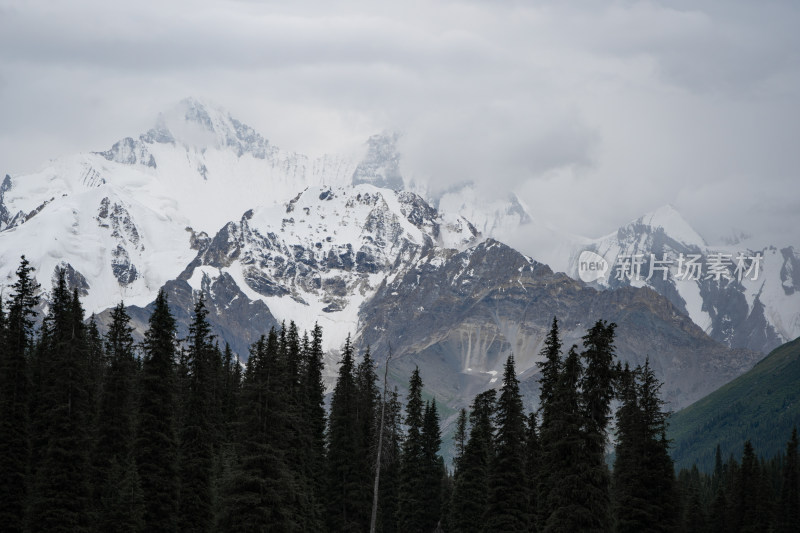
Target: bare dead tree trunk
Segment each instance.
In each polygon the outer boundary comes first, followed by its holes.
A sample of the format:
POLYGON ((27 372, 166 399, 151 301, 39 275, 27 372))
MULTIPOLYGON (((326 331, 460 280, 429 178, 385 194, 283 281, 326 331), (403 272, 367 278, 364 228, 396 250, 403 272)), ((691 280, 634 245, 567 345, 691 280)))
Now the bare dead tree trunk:
POLYGON ((390 343, 388 357, 386 362, 383 387, 383 399, 381 407, 381 416, 380 420, 378 444, 376 456, 374 485, 373 494, 373 502, 371 516, 370 533, 375 533, 376 529, 379 488, 379 484, 381 465, 381 454, 382 450, 386 400, 387 388, 388 369, 392 354, 392 349, 390 343))

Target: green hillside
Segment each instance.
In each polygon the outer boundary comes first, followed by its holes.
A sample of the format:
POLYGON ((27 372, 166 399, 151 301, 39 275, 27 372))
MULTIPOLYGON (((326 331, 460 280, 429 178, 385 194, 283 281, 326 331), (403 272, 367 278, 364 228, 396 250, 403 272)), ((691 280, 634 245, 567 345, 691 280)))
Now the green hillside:
POLYGON ((716 444, 720 445, 724 461, 732 452, 737 458, 741 455, 744 442, 750 438, 757 454, 768 458, 784 450, 793 426, 800 426, 800 337, 775 349, 751 370, 702 399, 670 417, 669 436, 673 441, 672 452, 676 468, 691 467, 695 462, 701 471, 710 471, 713 467, 716 444))

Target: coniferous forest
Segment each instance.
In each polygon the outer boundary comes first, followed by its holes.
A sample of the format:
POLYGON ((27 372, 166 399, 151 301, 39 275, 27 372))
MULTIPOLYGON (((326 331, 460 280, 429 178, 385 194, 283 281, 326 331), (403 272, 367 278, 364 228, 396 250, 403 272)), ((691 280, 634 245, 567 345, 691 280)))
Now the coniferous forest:
POLYGON ((267 332, 251 347, 245 364, 212 336, 203 298, 197 300, 188 337, 180 340, 164 292, 159 293, 142 343, 135 343, 124 305, 115 308, 108 331, 102 336, 92 316, 87 320, 77 292, 70 291, 62 271, 48 302, 40 302, 34 272, 23 256, 15 281, 0 310, 0 519, 3 531, 125 532, 298 531, 464 532, 583 531, 795 531, 800 523, 800 473, 797 431, 789 435, 785 455, 764 459, 746 442, 740 458, 717 456, 713 473, 683 470, 676 475, 666 439, 667 413, 659 396, 660 383, 648 363, 632 368, 614 359, 615 324, 600 320, 585 333, 582 346, 562 347, 556 318, 542 348, 539 410, 526 414, 512 355, 505 363, 502 387, 477 394, 469 409, 461 409, 455 425, 453 461, 443 460, 441 422, 436 400, 424 394, 424 376, 416 369, 409 378, 406 395, 386 388, 370 349, 358 354, 349 339, 343 347, 329 407, 324 404, 322 328, 300 333, 293 322, 267 332), (47 303, 45 316, 36 316, 41 303, 47 303))

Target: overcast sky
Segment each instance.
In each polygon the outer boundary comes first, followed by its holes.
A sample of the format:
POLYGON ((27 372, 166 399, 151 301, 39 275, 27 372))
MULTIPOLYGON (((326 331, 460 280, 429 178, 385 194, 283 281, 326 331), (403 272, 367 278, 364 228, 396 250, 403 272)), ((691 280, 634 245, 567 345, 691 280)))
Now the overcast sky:
POLYGON ((400 130, 405 169, 433 181, 435 188, 472 179, 490 195, 516 191, 536 218, 578 234, 595 237, 669 202, 711 243, 734 230, 765 237, 779 245, 800 243, 800 2, 586 2, 444 1, 360 2, 162 1, 0 1, 0 173, 20 174, 35 170, 48 159, 80 151, 105 149, 120 137, 136 135, 153 125, 156 115, 187 95, 213 100, 282 148, 312 154, 349 150, 381 130, 400 130))

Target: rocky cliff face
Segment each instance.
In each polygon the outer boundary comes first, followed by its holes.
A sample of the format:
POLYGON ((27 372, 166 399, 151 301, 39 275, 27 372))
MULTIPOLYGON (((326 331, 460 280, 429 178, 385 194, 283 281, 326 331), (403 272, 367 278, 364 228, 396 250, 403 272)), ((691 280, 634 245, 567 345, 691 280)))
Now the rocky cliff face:
POLYGON ((616 347, 621 360, 640 365, 648 356, 657 374, 666 382, 663 392, 673 408, 687 405, 752 366, 761 355, 747 350, 729 350, 715 342, 665 298, 650 289, 624 288, 611 291, 599 291, 524 256, 499 242, 490 240, 462 252, 431 250, 393 280, 381 286, 376 295, 361 308, 360 342, 372 345, 374 353, 387 354, 390 344, 397 357, 395 371, 404 376, 417 364, 442 389, 445 397, 466 398, 496 382, 507 356, 514 352, 518 371, 530 390, 535 389, 539 352, 553 316, 559 317, 565 346, 580 342, 580 338, 597 319, 604 319, 618 323, 616 347))

